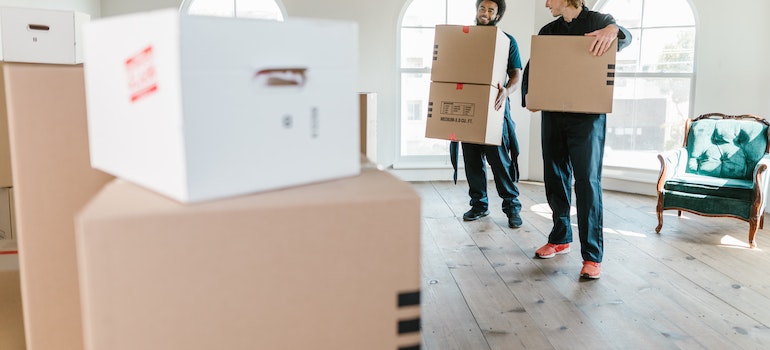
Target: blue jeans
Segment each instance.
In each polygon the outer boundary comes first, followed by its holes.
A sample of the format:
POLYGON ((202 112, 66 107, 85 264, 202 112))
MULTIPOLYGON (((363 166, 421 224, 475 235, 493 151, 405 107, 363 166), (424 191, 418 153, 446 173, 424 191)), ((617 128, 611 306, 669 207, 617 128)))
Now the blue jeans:
POLYGON ((469 187, 470 205, 477 211, 488 211, 487 181, 485 157, 491 167, 498 195, 503 199, 502 208, 503 212, 507 215, 521 212, 521 204, 518 198, 520 193, 515 183, 517 177, 513 172, 513 162, 509 153, 509 146, 514 147, 518 153, 518 145, 508 145, 508 140, 515 139, 515 132, 505 124, 503 128, 503 145, 499 146, 474 144, 461 142, 464 160, 465 172, 469 187))
POLYGON ((549 243, 563 244, 572 242, 572 228, 570 222, 570 212, 573 175, 577 210, 578 232, 581 245, 581 254, 584 261, 602 262, 603 253, 603 214, 601 176, 606 127, 606 115, 553 112, 542 112, 542 144, 544 167, 544 181, 547 200, 552 212, 553 227, 548 238, 549 243))

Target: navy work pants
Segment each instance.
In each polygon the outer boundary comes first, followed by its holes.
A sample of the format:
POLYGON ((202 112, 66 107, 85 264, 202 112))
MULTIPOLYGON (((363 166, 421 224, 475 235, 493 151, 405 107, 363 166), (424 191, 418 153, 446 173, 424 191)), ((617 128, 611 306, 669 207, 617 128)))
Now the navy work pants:
POLYGON ((577 210, 578 232, 581 245, 581 254, 584 261, 602 262, 603 253, 603 213, 601 179, 606 127, 606 115, 553 112, 544 112, 542 114, 542 145, 544 165, 544 181, 547 199, 552 212, 553 226, 548 239, 549 243, 560 244, 572 242, 572 228, 570 222, 570 212, 573 175, 577 210))

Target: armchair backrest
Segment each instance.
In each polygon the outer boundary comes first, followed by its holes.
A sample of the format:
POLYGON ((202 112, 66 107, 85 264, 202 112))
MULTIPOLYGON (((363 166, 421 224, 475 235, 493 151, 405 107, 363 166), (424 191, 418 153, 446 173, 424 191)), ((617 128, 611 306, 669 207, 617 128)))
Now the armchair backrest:
POLYGON ((757 162, 769 151, 768 132, 769 123, 765 119, 751 115, 731 116, 712 112, 687 121, 684 145, 688 153, 686 172, 696 174, 724 178, 730 178, 750 180, 757 162))

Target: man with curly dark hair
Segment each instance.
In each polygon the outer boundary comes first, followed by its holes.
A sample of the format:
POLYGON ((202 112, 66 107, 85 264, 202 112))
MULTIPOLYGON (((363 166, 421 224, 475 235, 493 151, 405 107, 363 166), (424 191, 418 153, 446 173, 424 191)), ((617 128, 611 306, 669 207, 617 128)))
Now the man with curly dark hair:
MULTIPOLYGON (((472 221, 488 215, 487 180, 485 158, 491 167, 497 191, 503 200, 502 209, 508 218, 508 227, 517 228, 521 226, 523 222, 520 215, 521 204, 518 198, 520 192, 516 185, 519 175, 517 159, 519 152, 518 144, 515 132, 515 125, 511 117, 508 96, 517 90, 522 66, 517 43, 513 36, 504 33, 510 40, 508 63, 507 68, 508 78, 507 82, 497 82, 498 94, 495 101, 495 109, 504 108, 504 121, 501 146, 477 144, 462 142, 462 150, 466 176, 469 186, 469 192, 471 209, 462 215, 465 221, 472 221)), ((476 20, 476 25, 493 26, 497 25, 505 12, 505 0, 476 0, 477 11, 476 20)), ((456 150, 457 143, 453 143, 452 147, 456 150)))

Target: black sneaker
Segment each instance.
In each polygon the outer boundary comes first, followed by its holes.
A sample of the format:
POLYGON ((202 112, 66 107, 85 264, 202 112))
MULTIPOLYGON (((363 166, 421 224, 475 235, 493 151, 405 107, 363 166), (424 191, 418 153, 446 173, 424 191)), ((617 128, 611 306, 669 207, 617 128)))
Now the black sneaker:
POLYGON ((472 208, 470 210, 463 214, 463 220, 466 221, 474 221, 485 216, 489 215, 489 211, 487 210, 480 211, 476 209, 472 208))
POLYGON ((523 223, 523 221, 519 213, 510 213, 512 214, 508 214, 508 223, 510 228, 520 228, 523 223))

